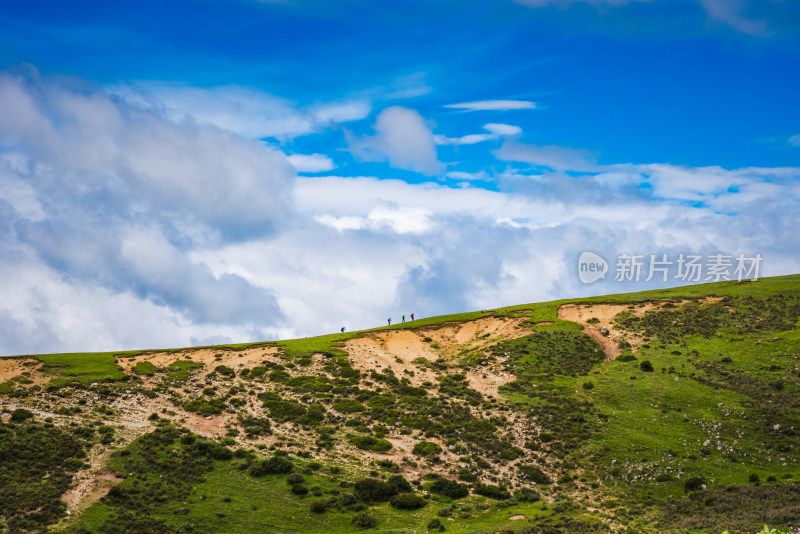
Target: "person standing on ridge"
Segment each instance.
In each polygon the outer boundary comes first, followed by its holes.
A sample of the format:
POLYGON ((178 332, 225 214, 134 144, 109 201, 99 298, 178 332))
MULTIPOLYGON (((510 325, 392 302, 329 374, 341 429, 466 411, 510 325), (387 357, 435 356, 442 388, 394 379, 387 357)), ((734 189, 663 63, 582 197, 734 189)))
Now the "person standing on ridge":
POLYGON ((341 329, 341 333, 344 333, 345 329, 345 327, 342 327, 341 329))
POLYGON ((410 316, 411 321, 414 321, 414 313, 411 313, 410 316))
POLYGON ((387 321, 388 321, 388 325, 391 325, 391 318, 388 318, 387 321))
POLYGON ((404 313, 401 317, 402 319, 403 324, 405 321, 405 316, 404 313))

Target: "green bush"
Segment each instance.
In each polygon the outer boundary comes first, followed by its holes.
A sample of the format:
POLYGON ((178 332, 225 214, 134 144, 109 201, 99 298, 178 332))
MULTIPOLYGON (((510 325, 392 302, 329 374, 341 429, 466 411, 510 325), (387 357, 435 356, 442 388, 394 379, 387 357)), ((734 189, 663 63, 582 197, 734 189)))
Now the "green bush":
POLYGON ((220 365, 215 367, 214 371, 218 374, 225 376, 232 377, 236 375, 235 371, 231 367, 223 365, 220 365))
MULTIPOLYGON (((384 502, 390 500, 393 496, 406 491, 401 491, 400 485, 397 481, 391 482, 392 478, 386 482, 372 478, 367 478, 357 481, 353 487, 356 498, 363 502, 384 502)), ((398 476, 398 478, 407 484, 404 478, 398 476)))
POLYGON ((516 467, 518 472, 525 475, 531 482, 542 485, 548 485, 552 482, 548 476, 537 466, 526 464, 521 464, 516 467))
POLYGON ((685 492, 695 491, 700 490, 705 483, 705 479, 700 476, 695 476, 690 478, 685 481, 684 486, 685 492))
POLYGON ((428 522, 427 527, 428 530, 435 530, 440 532, 444 532, 446 529, 445 527, 439 519, 435 518, 428 522))
POLYGON ((362 412, 366 409, 363 404, 355 400, 351 399, 343 399, 338 401, 333 404, 333 409, 341 413, 353 413, 362 412))
POLYGON ((201 415, 207 415, 220 414, 226 406, 225 401, 216 397, 215 399, 197 399, 186 402, 183 406, 186 411, 197 413, 201 415))
POLYGON ((431 483, 428 489, 433 493, 442 495, 454 499, 459 499, 465 497, 469 494, 469 490, 466 486, 445 478, 438 478, 431 483))
POLYGON ((293 467, 293 463, 284 457, 275 455, 268 459, 253 463, 249 470, 249 475, 256 477, 261 477, 270 474, 286 474, 292 471, 293 467))
POLYGON ((425 499, 418 495, 411 493, 402 493, 392 497, 390 500, 390 505, 396 509, 409 510, 415 510, 424 507, 426 503, 425 499))
POLYGON ((511 498, 511 495, 505 487, 489 484, 477 483, 474 487, 474 493, 496 500, 503 500, 511 498))
POLYGON ((426 441, 420 441, 414 446, 412 450, 412 454, 419 456, 429 456, 437 454, 441 452, 441 447, 437 444, 432 442, 426 441))
POLYGON ((514 494, 514 498, 521 502, 538 502, 541 498, 539 493, 532 489, 528 488, 523 488, 514 494))
POLYGON ((33 412, 22 408, 17 408, 12 412, 10 420, 12 422, 18 423, 23 422, 34 417, 33 412))
POLYGON ((653 372, 654 368, 652 364, 649 360, 645 360, 641 362, 639 366, 642 371, 647 372, 653 372))
POLYGON ((354 445, 360 449, 376 452, 384 452, 389 450, 392 448, 392 444, 388 440, 382 439, 378 439, 372 436, 366 435, 360 435, 352 438, 351 440, 354 445))
POLYGON ((377 519, 371 514, 367 511, 365 511, 355 515, 352 519, 351 522, 353 525, 361 529, 371 529, 377 527, 377 519))

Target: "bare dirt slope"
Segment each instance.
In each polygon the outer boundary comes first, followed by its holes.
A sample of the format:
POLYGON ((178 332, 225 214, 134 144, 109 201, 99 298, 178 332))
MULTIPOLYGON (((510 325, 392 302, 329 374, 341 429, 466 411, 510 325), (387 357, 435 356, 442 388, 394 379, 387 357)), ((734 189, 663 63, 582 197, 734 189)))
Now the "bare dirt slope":
MULTIPOLYGON (((389 330, 369 333, 347 341, 344 348, 348 354, 353 366, 363 372, 391 369, 396 376, 408 378, 412 385, 418 386, 426 381, 434 382, 438 373, 425 365, 423 361, 434 362, 441 359, 445 363, 469 351, 481 350, 502 340, 518 338, 535 332, 531 329, 520 326, 526 318, 487 317, 462 323, 447 323, 437 328, 424 328, 413 330, 389 330)), ((499 386, 514 380, 515 376, 502 370, 500 365, 482 367, 479 371, 470 371, 466 374, 472 388, 486 395, 497 396, 499 386)))

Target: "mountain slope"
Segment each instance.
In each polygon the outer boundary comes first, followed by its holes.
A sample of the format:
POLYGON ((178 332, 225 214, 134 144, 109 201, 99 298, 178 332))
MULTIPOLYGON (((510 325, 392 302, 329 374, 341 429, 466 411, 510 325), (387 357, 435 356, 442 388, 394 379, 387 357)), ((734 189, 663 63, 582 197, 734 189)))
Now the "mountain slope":
POLYGON ((271 343, 126 353, 47 355, 0 359, 0 450, 18 452, 0 455, 0 515, 8 532, 42 529, 57 522, 68 532, 346 532, 373 527, 384 533, 446 529, 450 532, 588 532, 611 531, 693 532, 746 531, 766 522, 786 526, 800 522, 800 490, 793 480, 798 474, 800 364, 800 274, 745 283, 728 282, 638 293, 525 305, 428 319, 366 331, 271 343))

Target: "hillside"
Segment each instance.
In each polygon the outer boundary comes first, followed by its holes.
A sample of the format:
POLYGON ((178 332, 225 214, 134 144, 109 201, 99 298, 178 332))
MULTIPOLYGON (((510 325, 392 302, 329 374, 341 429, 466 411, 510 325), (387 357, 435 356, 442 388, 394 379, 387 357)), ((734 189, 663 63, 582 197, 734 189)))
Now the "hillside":
POLYGON ((9 357, 0 359, 0 524, 8 532, 57 530, 67 532, 352 532, 370 528, 380 532, 722 532, 752 532, 765 523, 782 528, 800 525, 800 375, 800 274, 742 283, 728 282, 629 294, 532 304, 420 320, 364 331, 288 341, 171 350, 9 357))

